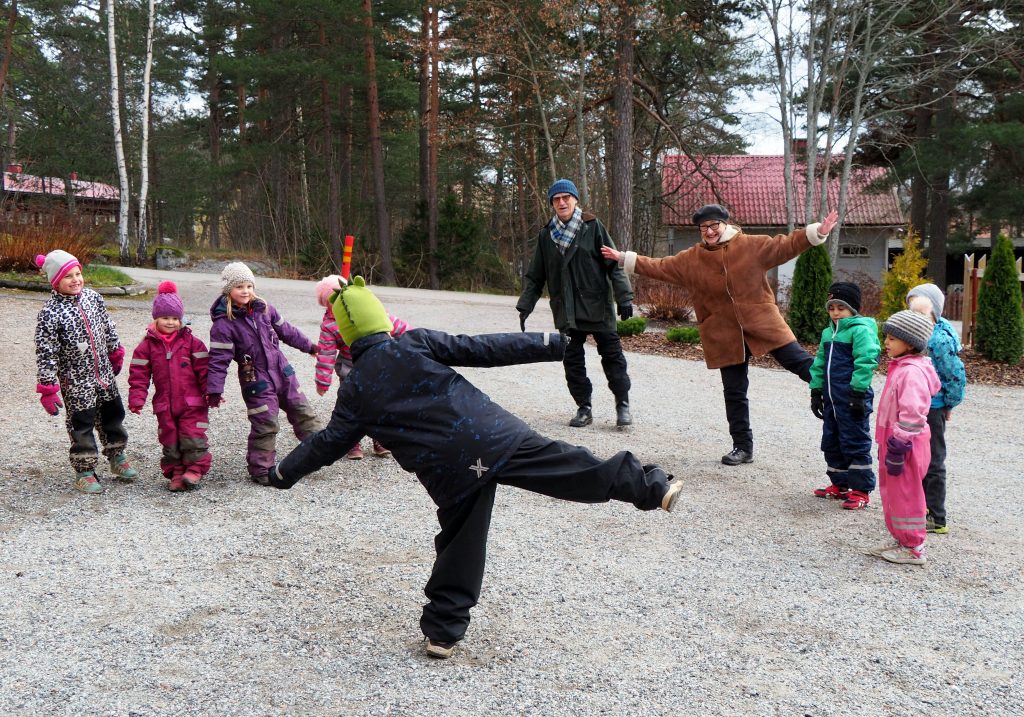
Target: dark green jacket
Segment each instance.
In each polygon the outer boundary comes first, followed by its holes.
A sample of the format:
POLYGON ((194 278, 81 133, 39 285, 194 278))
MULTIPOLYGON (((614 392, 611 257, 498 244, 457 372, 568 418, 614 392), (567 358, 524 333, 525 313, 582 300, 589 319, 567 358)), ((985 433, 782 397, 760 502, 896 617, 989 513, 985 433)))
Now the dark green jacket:
POLYGON ((604 259, 600 251, 602 245, 615 246, 601 222, 592 214, 584 213, 582 225, 569 249, 562 255, 550 236, 550 229, 547 224, 540 232, 532 260, 524 278, 524 286, 516 308, 521 312, 532 312, 546 285, 556 329, 563 332, 572 329, 589 332, 616 332, 616 305, 632 303, 633 291, 623 269, 615 262, 604 259))

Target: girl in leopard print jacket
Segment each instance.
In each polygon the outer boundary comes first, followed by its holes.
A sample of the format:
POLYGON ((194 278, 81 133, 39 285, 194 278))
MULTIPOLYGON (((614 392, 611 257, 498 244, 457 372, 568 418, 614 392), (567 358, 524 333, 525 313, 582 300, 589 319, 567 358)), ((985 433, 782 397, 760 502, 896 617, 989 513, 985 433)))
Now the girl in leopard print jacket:
POLYGON ((36 264, 45 272, 53 290, 50 299, 39 312, 35 336, 38 376, 37 391, 44 409, 55 417, 66 403, 66 427, 71 441, 70 462, 76 473, 74 488, 87 493, 100 493, 104 490, 95 476, 98 454, 95 432, 99 437, 114 477, 131 482, 138 474, 129 464, 124 453, 128 437, 123 425, 125 411, 115 380, 122 367, 125 350, 119 340, 102 298, 98 293, 85 287, 80 262, 72 255, 59 249, 36 258, 36 264))

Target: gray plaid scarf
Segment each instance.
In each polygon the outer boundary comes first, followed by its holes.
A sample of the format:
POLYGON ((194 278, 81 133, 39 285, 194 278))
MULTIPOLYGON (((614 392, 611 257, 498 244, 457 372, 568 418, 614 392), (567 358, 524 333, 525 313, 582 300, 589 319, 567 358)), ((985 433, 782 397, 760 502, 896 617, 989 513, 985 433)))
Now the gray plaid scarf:
POLYGON ((567 249, 571 246, 582 223, 582 210, 577 206, 572 216, 568 222, 564 224, 560 221, 556 214, 552 219, 549 225, 551 238, 558 247, 561 254, 564 255, 567 249))

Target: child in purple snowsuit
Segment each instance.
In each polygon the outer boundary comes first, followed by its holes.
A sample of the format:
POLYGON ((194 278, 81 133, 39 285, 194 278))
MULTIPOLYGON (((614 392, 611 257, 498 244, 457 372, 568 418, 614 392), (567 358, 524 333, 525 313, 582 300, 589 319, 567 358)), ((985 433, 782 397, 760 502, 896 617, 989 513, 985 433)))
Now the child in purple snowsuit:
POLYGON ((129 411, 138 415, 144 407, 151 380, 154 387, 152 406, 158 425, 158 440, 162 446, 161 471, 169 481, 168 490, 181 491, 196 487, 210 469, 211 459, 207 444, 208 408, 205 396, 209 353, 205 344, 192 333, 190 328, 182 325, 184 307, 174 282, 167 281, 160 283, 152 310, 153 322, 131 356, 129 376, 129 411))
POLYGON ((883 325, 886 351, 891 358, 885 384, 879 398, 875 436, 879 449, 879 486, 886 526, 895 542, 889 542, 867 552, 893 563, 925 565, 924 545, 926 534, 926 506, 922 480, 930 463, 930 430, 927 420, 932 396, 940 390, 941 383, 930 359, 923 355, 933 330, 931 322, 916 312, 905 310, 892 315, 883 325))
POLYGON ((238 365, 238 376, 251 427, 248 440, 247 461, 250 478, 262 477, 276 464, 276 436, 279 431, 278 412, 283 409, 299 441, 320 430, 319 420, 299 386, 295 371, 279 347, 281 341, 307 354, 316 355, 316 345, 299 330, 282 319, 276 309, 254 294, 254 274, 243 262, 227 264, 222 273, 222 294, 211 306, 210 358, 207 382, 207 403, 211 408, 221 405, 227 371, 232 358, 238 365))

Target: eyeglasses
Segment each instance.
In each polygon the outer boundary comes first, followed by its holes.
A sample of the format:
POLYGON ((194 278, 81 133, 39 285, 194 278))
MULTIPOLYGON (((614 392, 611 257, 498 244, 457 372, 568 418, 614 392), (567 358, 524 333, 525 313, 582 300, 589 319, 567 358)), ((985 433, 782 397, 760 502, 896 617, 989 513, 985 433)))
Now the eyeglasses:
POLYGON ((701 224, 699 226, 701 233, 705 233, 710 229, 717 229, 721 225, 721 221, 714 221, 701 224))
POLYGON ((572 195, 568 194, 561 195, 557 195, 552 198, 552 203, 568 203, 572 199, 572 195))

